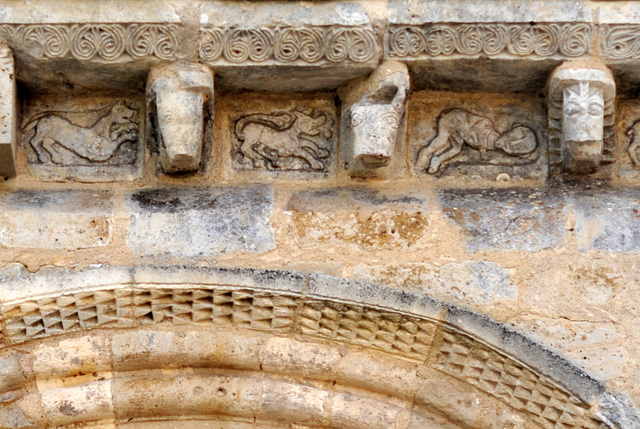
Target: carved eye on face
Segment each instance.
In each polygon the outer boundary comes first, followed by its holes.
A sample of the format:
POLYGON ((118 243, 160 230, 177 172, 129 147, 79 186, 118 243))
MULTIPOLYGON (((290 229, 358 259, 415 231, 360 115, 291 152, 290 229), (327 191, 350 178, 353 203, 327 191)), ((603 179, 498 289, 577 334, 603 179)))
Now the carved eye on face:
POLYGON ((571 103, 566 106, 564 111, 565 115, 570 116, 574 116, 578 115, 582 113, 582 109, 581 106, 575 103, 571 103))
POLYGON ((364 121, 364 116, 362 113, 358 112, 352 112, 351 117, 351 126, 355 128, 360 126, 364 121))
POLYGON ((383 114, 381 120, 382 118, 383 123, 388 126, 393 128, 397 127, 398 123, 397 113, 393 112, 388 112, 384 114, 383 114))
POLYGON ((604 111, 604 110, 603 106, 599 103, 595 102, 591 102, 588 107, 588 111, 589 115, 596 116, 602 115, 604 111))

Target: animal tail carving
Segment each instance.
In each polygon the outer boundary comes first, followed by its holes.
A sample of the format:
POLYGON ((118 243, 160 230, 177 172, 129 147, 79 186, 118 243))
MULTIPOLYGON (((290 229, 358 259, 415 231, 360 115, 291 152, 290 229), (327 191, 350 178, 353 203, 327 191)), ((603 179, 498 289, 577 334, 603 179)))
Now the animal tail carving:
POLYGON ((265 115, 267 114, 255 114, 246 116, 238 120, 235 126, 234 132, 239 141, 245 141, 244 129, 250 124, 254 123, 263 125, 278 131, 284 131, 292 126, 296 119, 295 115, 285 112, 280 112, 280 113, 265 115))

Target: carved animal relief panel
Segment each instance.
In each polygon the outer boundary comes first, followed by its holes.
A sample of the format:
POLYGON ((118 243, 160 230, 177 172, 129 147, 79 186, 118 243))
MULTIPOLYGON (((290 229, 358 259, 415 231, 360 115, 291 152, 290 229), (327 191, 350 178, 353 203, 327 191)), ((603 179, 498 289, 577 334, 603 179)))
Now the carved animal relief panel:
POLYGON ((229 123, 232 143, 231 148, 232 165, 235 170, 290 171, 299 171, 315 173, 328 173, 334 158, 336 134, 336 121, 334 103, 305 103, 276 106, 269 110, 263 108, 249 109, 240 114, 230 117, 229 123))
POLYGON ((57 180, 61 177, 73 179, 95 181, 124 179, 129 176, 136 174, 141 164, 143 149, 141 127, 144 105, 140 100, 115 98, 86 97, 63 101, 48 98, 35 101, 28 105, 23 113, 21 129, 22 144, 28 165, 45 179, 57 180))
POLYGON ((416 173, 443 176, 462 176, 495 180, 526 179, 544 180, 547 176, 546 135, 541 124, 545 123, 544 106, 539 103, 499 96, 484 98, 478 95, 462 94, 452 97, 450 93, 442 102, 442 93, 422 93, 413 97, 410 110, 411 144, 416 173))

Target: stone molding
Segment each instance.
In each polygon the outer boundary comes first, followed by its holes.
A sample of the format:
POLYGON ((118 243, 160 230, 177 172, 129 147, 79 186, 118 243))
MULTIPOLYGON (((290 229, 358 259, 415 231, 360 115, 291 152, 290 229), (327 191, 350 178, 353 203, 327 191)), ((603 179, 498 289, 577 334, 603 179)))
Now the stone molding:
POLYGON ((73 58, 83 61, 93 61, 116 62, 152 57, 162 60, 175 60, 177 45, 177 25, 159 23, 155 24, 141 23, 120 24, 116 23, 88 23, 84 24, 11 25, 7 24, 0 25, 0 37, 6 38, 15 50, 24 52, 36 58, 73 58))
MULTIPOLYGON (((495 397, 513 409, 526 413, 544 427, 603 428, 602 417, 592 418, 591 406, 607 394, 605 403, 611 403, 611 397, 601 384, 564 359, 507 327, 470 311, 422 296, 378 286, 321 275, 302 275, 298 273, 241 269, 203 269, 140 267, 131 269, 104 267, 77 272, 49 269, 33 275, 16 273, 3 278, 7 292, 0 306, 3 345, 9 347, 48 337, 93 329, 134 328, 169 325, 178 326, 231 326, 243 329, 266 331, 279 335, 294 335, 307 340, 335 342, 363 347, 420 363, 432 363, 436 369, 495 397)), ((610 419, 616 419, 600 406, 597 413, 610 419)), ((636 410, 623 407, 626 413, 635 417, 636 410)), ((614 408, 623 406, 617 401, 614 408)))
POLYGON ((358 63, 366 63, 374 60, 378 49, 377 35, 372 29, 364 27, 322 27, 310 26, 302 28, 287 27, 265 28, 202 28, 201 32, 199 54, 201 60, 213 66, 226 63, 235 64, 269 63, 282 64, 293 64, 297 63, 312 64, 341 63, 347 61, 358 63))
POLYGON ((469 56, 474 57, 480 55, 518 57, 544 57, 571 58, 589 55, 593 31, 591 25, 585 23, 519 24, 504 24, 500 23, 486 24, 467 23, 467 24, 392 25, 387 34, 387 48, 389 57, 397 59, 419 59, 458 56, 469 56))

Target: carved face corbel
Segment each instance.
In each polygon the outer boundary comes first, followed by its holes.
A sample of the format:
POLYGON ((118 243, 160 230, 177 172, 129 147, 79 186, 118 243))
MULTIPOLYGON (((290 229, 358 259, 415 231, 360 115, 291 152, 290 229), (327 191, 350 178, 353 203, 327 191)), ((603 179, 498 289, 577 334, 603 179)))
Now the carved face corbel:
POLYGON ((340 91, 339 94, 343 101, 342 112, 342 128, 346 143, 343 147, 342 155, 346 168, 352 176, 379 176, 388 175, 387 168, 392 166, 394 154, 398 149, 398 140, 399 128, 406 109, 407 94, 409 89, 409 74, 405 64, 393 61, 387 61, 380 66, 369 78, 355 82, 340 91))
POLYGON ((149 76, 147 88, 147 97, 148 103, 155 103, 161 167, 166 173, 189 172, 197 170, 201 161, 203 138, 205 105, 213 96, 213 74, 209 68, 200 64, 163 66, 153 69, 149 76))
POLYGON ((606 66, 592 63, 586 64, 568 62, 559 67, 552 75, 549 87, 549 113, 550 149, 556 163, 561 163, 567 172, 580 174, 595 172, 601 165, 612 161, 613 140, 615 84, 612 74, 606 66))

